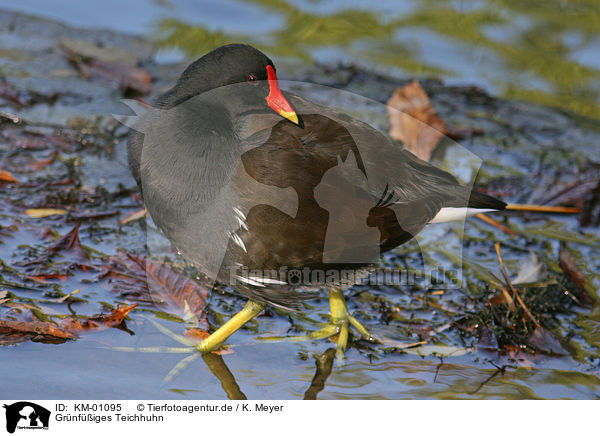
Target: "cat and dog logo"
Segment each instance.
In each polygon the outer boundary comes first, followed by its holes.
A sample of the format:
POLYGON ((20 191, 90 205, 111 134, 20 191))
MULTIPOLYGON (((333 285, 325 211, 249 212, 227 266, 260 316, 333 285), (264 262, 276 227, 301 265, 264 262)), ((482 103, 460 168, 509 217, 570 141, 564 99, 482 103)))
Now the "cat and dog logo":
POLYGON ((22 401, 8 405, 4 405, 6 416, 6 430, 10 433, 14 433, 16 429, 48 429, 51 412, 43 407, 31 402, 22 401))

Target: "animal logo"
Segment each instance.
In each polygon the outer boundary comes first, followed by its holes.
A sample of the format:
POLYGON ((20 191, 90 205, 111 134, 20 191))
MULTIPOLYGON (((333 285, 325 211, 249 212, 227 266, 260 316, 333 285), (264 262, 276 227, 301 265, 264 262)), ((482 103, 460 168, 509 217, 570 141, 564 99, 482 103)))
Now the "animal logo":
POLYGON ((367 177, 359 167, 353 153, 349 153, 345 161, 338 155, 338 165, 325 172, 320 184, 314 190, 316 200, 322 208, 329 212, 329 220, 323 254, 323 263, 343 264, 348 263, 373 264, 379 261, 381 232, 376 228, 368 226, 367 220, 371 209, 374 205, 371 197, 364 195, 368 190, 368 184, 367 177), (340 190, 341 185, 344 189, 340 190))
POLYGON ((17 428, 22 429, 48 429, 51 412, 43 407, 31 402, 22 401, 8 405, 4 405, 6 417, 6 428, 9 433, 14 433, 17 428))
POLYGON ((301 275, 301 271, 297 269, 293 269, 288 271, 288 283, 293 285, 297 285, 301 283, 302 279, 301 275))

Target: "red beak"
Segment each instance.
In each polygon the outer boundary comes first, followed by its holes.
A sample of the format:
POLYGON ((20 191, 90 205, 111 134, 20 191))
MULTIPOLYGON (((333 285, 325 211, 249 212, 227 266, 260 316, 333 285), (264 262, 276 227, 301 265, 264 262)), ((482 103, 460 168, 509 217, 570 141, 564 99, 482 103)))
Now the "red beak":
POLYGON ((267 71, 269 87, 269 94, 266 98, 269 107, 283 117, 298 125, 298 118, 293 108, 283 95, 278 85, 276 74, 274 69, 270 65, 266 67, 267 71))

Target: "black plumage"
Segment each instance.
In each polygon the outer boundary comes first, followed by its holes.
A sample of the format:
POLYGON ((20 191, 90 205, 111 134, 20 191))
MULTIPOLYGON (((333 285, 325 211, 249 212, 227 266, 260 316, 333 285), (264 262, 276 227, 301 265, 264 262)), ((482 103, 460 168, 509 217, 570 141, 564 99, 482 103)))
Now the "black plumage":
POLYGON ((291 93, 284 93, 299 119, 297 124, 278 115, 264 100, 274 88, 267 71, 275 66, 263 53, 249 46, 238 44, 220 47, 189 66, 172 89, 159 98, 138 121, 129 138, 129 162, 152 218, 182 255, 213 278, 227 283, 252 300, 293 309, 305 295, 279 276, 279 282, 254 280, 232 280, 232 271, 242 267, 248 270, 315 269, 351 269, 359 271, 377 264, 372 252, 373 235, 377 236, 376 257, 411 239, 445 207, 468 207, 482 209, 504 209, 504 202, 461 186, 455 177, 401 149, 376 129, 343 113, 314 103, 291 93))

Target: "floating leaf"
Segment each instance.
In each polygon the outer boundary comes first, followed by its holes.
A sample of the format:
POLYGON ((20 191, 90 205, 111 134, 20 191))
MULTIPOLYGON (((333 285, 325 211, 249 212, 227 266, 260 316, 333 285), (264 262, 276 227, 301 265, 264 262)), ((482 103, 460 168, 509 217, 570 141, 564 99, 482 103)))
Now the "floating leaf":
POLYGON ((499 349, 499 346, 497 338, 494 332, 485 325, 481 325, 479 330, 479 334, 478 347, 483 349, 495 351, 499 349))
POLYGON ((183 319, 192 319, 186 311, 190 311, 198 317, 199 326, 207 326, 205 309, 208 292, 208 288, 185 276, 178 273, 167 265, 154 263, 142 257, 131 253, 121 252, 109 259, 109 264, 99 278, 110 278, 114 290, 120 292, 121 296, 146 302, 150 301, 159 306, 160 308, 178 316, 183 319))
POLYGON ((472 348, 460 347, 453 346, 439 345, 428 344, 412 348, 408 348, 404 349, 405 353, 418 355, 424 357, 428 356, 433 355, 444 357, 455 356, 462 356, 474 350, 472 348))
POLYGON ((79 258, 84 259, 88 259, 89 256, 82 246, 79 239, 79 231, 80 223, 77 223, 73 229, 49 247, 48 251, 53 253, 62 252, 68 252, 75 253, 79 258))
POLYGON ((62 209, 44 208, 38 209, 28 209, 23 212, 27 215, 32 218, 43 218, 56 215, 63 215, 67 214, 67 211, 62 209))
POLYGON ((147 212, 147 211, 148 210, 145 208, 138 210, 131 213, 121 220, 120 219, 119 224, 122 226, 130 222, 135 221, 141 219, 146 216, 147 212))
POLYGON ((533 346, 536 350, 544 352, 544 353, 560 355, 568 355, 570 354, 555 336, 550 332, 542 327, 537 327, 532 335, 529 340, 531 346, 533 346))
POLYGON ((576 264, 574 259, 567 251, 564 244, 560 244, 559 253, 559 263, 561 268, 577 289, 577 299, 587 304, 592 304, 593 300, 586 288, 586 280, 583 273, 576 264))
MULTIPOLYGON (((45 252, 33 260, 20 263, 20 265, 27 266, 36 266, 44 265, 46 269, 48 263, 55 255, 59 254, 67 258, 61 263, 65 264, 64 272, 74 264, 86 269, 88 267, 81 262, 89 260, 89 256, 80 243, 78 230, 81 223, 77 223, 74 228, 47 248, 45 252)), ((59 272, 54 270, 53 273, 64 274, 62 270, 59 272)), ((43 275, 37 271, 32 275, 43 275)))
POLYGON ((102 219, 118 215, 121 212, 117 210, 113 210, 111 211, 101 211, 95 212, 91 211, 87 211, 83 213, 72 214, 69 218, 70 221, 94 220, 98 219, 102 219))
POLYGON ((16 183, 18 182, 16 179, 13 175, 13 174, 8 171, 0 169, 0 182, 12 183, 16 183))
POLYGON ((63 329, 71 332, 94 331, 102 330, 120 325, 124 319, 139 303, 134 303, 136 304, 115 309, 112 313, 105 315, 101 315, 85 319, 70 318, 62 321, 60 324, 63 329))
POLYGON ((580 219, 580 224, 583 226, 596 226, 600 225, 600 182, 599 180, 594 188, 583 196, 583 210, 580 219))
POLYGON ((64 282, 68 279, 66 274, 42 274, 44 275, 26 276, 26 278, 40 283, 49 283, 48 280, 51 279, 57 279, 63 282, 64 282))
POLYGON ((55 149, 51 154, 49 158, 35 161, 28 164, 27 167, 28 168, 33 171, 38 171, 49 165, 53 162, 57 155, 57 151, 55 149))
POLYGON ((205 339, 210 336, 209 332, 205 330, 196 328, 191 328, 193 329, 188 329, 182 333, 184 334, 183 335, 188 338, 197 343, 201 342, 205 339))
POLYGON ((37 341, 44 342, 45 340, 52 341, 57 339, 60 341, 64 341, 70 339, 75 339, 76 337, 73 333, 62 328, 51 322, 37 321, 17 321, 0 319, 0 334, 5 335, 15 335, 26 338, 24 339, 31 338, 37 341))
POLYGON ((448 129, 445 123, 437 114, 424 90, 418 82, 414 81, 402 88, 398 88, 387 102, 387 107, 390 124, 390 137, 402 141, 413 154, 426 161, 430 160, 433 152, 448 129))

